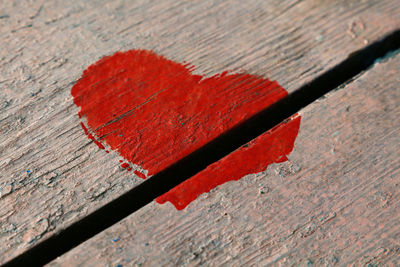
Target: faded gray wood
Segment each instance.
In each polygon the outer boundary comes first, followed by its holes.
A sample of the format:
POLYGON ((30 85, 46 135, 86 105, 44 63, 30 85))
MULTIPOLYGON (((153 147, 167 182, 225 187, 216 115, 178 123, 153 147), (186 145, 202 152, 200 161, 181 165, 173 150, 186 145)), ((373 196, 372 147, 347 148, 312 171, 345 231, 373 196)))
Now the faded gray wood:
POLYGON ((318 100, 301 111, 302 123, 294 149, 287 162, 271 166, 264 172, 247 176, 238 182, 230 182, 220 186, 191 203, 185 210, 177 211, 170 203, 163 205, 151 203, 125 219, 53 261, 49 266, 160 266, 337 266, 399 266, 400 262, 400 145, 399 141, 400 115, 400 54, 387 62, 379 64, 344 88, 330 93, 323 99, 318 100))
POLYGON ((107 154, 87 139, 79 125, 76 108, 72 102, 70 89, 86 67, 103 56, 117 51, 138 48, 151 49, 173 60, 190 62, 197 67, 196 72, 209 75, 228 69, 261 75, 276 80, 290 92, 347 57, 349 53, 382 36, 400 25, 400 3, 394 0, 346 1, 293 1, 192 1, 188 2, 164 1, 115 1, 111 3, 104 1, 39 1, 29 2, 0 0, 0 34, 2 38, 0 55, 0 264, 21 253, 31 246, 86 215, 143 181, 118 167, 119 156, 114 153, 107 154))

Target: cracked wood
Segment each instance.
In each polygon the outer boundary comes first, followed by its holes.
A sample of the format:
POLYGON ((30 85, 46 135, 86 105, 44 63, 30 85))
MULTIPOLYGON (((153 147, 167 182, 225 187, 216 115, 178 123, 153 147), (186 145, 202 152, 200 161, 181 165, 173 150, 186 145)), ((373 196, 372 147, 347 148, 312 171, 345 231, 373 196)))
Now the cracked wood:
POLYGON ((140 178, 124 171, 118 164, 119 158, 115 153, 106 154, 86 138, 77 120, 77 108, 73 105, 70 89, 88 65, 100 58, 118 51, 139 48, 151 49, 173 60, 181 62, 185 60, 195 65, 200 73, 210 76, 227 69, 241 70, 277 81, 290 92, 347 57, 349 53, 382 36, 399 25, 400 4, 395 0, 343 1, 249 1, 245 2, 205 1, 186 2, 182 1, 138 1, 133 4, 129 1, 119 0, 111 3, 90 1, 60 1, 44 2, 1 1, 0 20, 0 32, 2 39, 0 54, 0 179, 0 264, 21 253, 33 245, 83 217, 92 211, 141 182, 140 178))
POLYGON ((289 266, 308 265, 325 266, 354 264, 358 266, 397 266, 400 262, 400 228, 399 222, 400 196, 400 131, 400 95, 399 84, 400 54, 376 65, 344 88, 332 92, 300 111, 302 123, 294 149, 287 162, 269 167, 265 172, 248 176, 236 183, 227 183, 196 200, 183 211, 176 211, 171 204, 160 206, 152 202, 125 219, 53 261, 48 266, 95 265, 106 264, 113 266, 195 266, 204 264, 208 266, 232 265, 237 266, 289 266))

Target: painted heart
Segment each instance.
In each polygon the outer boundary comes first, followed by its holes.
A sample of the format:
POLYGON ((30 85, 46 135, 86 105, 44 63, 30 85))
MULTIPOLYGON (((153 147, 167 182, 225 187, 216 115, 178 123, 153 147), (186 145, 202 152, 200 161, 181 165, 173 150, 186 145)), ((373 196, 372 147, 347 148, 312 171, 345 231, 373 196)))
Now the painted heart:
MULTIPOLYGON (((240 73, 236 74, 225 72, 208 78, 192 74, 193 67, 174 62, 147 50, 133 50, 125 52, 118 52, 111 56, 107 56, 87 68, 80 79, 71 90, 74 102, 80 109, 78 116, 82 119, 81 125, 87 135, 102 149, 106 148, 117 152, 124 160, 121 166, 129 170, 133 169, 139 177, 146 178, 164 169, 233 127, 287 95, 287 93, 277 82, 253 75, 240 73)), ((248 174, 263 171, 270 163, 286 161, 286 156, 291 152, 300 126, 300 115, 295 115, 252 141, 156 199, 159 204, 169 201, 178 209, 182 209, 204 192, 208 192, 215 187, 228 181, 237 180, 248 174)))

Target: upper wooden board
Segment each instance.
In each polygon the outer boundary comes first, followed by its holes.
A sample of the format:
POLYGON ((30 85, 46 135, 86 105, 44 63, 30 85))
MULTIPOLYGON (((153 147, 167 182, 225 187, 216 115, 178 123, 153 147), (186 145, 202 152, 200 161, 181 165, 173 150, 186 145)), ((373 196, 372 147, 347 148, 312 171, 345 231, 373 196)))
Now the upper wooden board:
POLYGON ((158 266, 312 266, 398 266, 400 262, 400 227, 399 223, 400 195, 400 132, 400 92, 399 84, 400 56, 396 56, 366 72, 353 82, 306 107, 301 111, 302 123, 295 147, 287 162, 268 167, 265 172, 249 175, 237 182, 230 182, 220 186, 191 203, 185 210, 177 211, 170 203, 160 206, 153 202, 101 233, 53 261, 49 266, 158 266))
POLYGON ((0 241, 0 263, 12 258, 44 238, 67 226, 140 183, 141 179, 120 167, 119 162, 121 158, 117 153, 106 153, 89 140, 79 125, 78 109, 73 103, 70 90, 88 66, 102 57, 116 52, 139 48, 152 50, 177 62, 189 62, 196 67, 195 73, 209 75, 220 73, 225 70, 242 71, 276 80, 290 92, 346 58, 348 54, 381 37, 400 25, 400 3, 394 0, 380 1, 298 1, 238 1, 234 2, 218 1, 136 1, 115 1, 111 3, 104 1, 58 1, 46 2, 0 1, 0 32, 2 39, 0 46, 0 241))

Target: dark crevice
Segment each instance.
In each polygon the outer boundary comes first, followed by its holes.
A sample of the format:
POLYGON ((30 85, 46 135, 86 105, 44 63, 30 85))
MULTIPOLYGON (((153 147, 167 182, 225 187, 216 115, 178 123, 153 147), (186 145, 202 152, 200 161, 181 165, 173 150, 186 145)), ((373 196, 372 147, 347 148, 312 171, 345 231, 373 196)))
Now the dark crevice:
POLYGON ((303 86, 287 97, 252 117, 245 122, 222 135, 163 171, 153 176, 121 196, 64 229, 60 229, 57 233, 33 247, 4 265, 5 266, 40 266, 49 262, 121 220, 128 216, 179 184, 235 150, 273 127, 329 92, 348 83, 358 75, 369 68, 376 62, 393 55, 395 51, 400 49, 400 30, 397 30, 384 38, 367 46, 361 50, 351 54, 346 60, 324 73, 309 83, 303 86))

